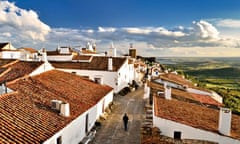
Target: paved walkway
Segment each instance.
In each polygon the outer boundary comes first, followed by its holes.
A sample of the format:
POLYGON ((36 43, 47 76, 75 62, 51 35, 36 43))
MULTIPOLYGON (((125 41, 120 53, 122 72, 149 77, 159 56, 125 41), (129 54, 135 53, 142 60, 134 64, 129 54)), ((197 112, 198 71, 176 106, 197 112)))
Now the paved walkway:
POLYGON ((115 104, 112 112, 102 124, 101 128, 97 131, 95 139, 92 142, 92 144, 140 144, 140 131, 141 123, 143 120, 145 115, 144 114, 144 103, 143 96, 144 92, 142 87, 139 88, 139 89, 126 95, 127 96, 115 96, 114 99, 115 104), (129 117, 128 130, 129 131, 124 131, 124 128, 122 118, 124 113, 127 113, 129 117))

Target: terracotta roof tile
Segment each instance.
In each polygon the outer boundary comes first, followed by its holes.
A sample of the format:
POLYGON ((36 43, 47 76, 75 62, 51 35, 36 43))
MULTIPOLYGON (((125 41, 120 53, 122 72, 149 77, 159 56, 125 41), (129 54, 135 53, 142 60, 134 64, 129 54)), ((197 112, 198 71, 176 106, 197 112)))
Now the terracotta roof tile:
POLYGON ((20 51, 22 49, 30 52, 31 53, 37 53, 38 51, 33 48, 20 48, 20 51))
POLYGON ((14 59, 0 59, 0 67, 1 67, 5 65, 13 62, 17 60, 14 59))
MULTIPOLYGON (((187 101, 191 102, 195 102, 199 104, 204 104, 216 106, 218 107, 223 105, 222 104, 218 102, 209 96, 207 95, 196 94, 185 91, 178 89, 172 88, 172 97, 179 100, 187 101)), ((150 81, 149 86, 152 88, 156 90, 163 91, 164 91, 164 89, 163 85, 159 84, 160 83, 151 82, 150 81)))
POLYGON ((73 58, 73 60, 81 60, 79 61, 83 60, 91 62, 89 61, 91 60, 93 56, 83 55, 75 55, 73 58))
POLYGON ((60 51, 47 51, 47 56, 51 56, 64 55, 72 55, 72 53, 62 54, 58 52, 60 51))
MULTIPOLYGON (((218 133, 218 125, 219 111, 217 110, 198 105, 181 101, 175 100, 176 99, 170 100, 166 100, 160 97, 159 97, 154 96, 154 101, 155 115, 159 117, 174 121, 191 126, 197 128, 206 130, 218 133)), ((231 137, 235 138, 240 139, 240 127, 239 123, 240 119, 240 116, 234 115, 233 113, 232 118, 232 126, 231 137)))
MULTIPOLYGON (((89 62, 59 62, 53 61, 49 62, 56 68, 66 69, 75 69, 88 70, 92 70, 107 71, 108 69, 108 58, 110 57, 98 56, 93 56, 92 60, 88 63, 89 62)), ((113 57, 113 71, 118 71, 127 59, 128 58, 117 57, 113 57)))
POLYGON ((96 52, 94 51, 89 50, 85 49, 83 49, 80 51, 84 54, 96 54, 96 52))
POLYGON ((110 86, 100 85, 90 81, 87 81, 76 75, 55 70, 53 70, 41 74, 37 76, 31 77, 25 79, 21 79, 15 82, 8 83, 8 86, 12 89, 17 91, 17 92, 0 96, 0 126, 1 124, 0 133, 0 143, 39 143, 46 140, 52 136, 57 132, 64 127, 81 114, 94 105, 108 93, 113 90, 110 86), (51 109, 51 101, 57 99, 66 102, 70 104, 70 117, 65 117, 61 116, 55 111, 51 109))
POLYGON ((204 95, 198 94, 190 93, 192 97, 204 104, 208 104, 218 106, 222 106, 224 105, 220 103, 215 100, 209 96, 208 95, 204 95))
POLYGON ((9 81, 14 80, 21 77, 25 76, 31 73, 32 72, 42 64, 44 63, 40 62, 32 62, 20 61, 16 61, 16 62, 9 65, 4 66, 6 72, 2 72, 2 74, 0 76, 0 83, 3 83, 5 81, 9 81))
POLYGON ((168 73, 160 75, 160 79, 161 78, 168 81, 183 85, 193 86, 192 82, 189 81, 185 79, 181 76, 173 73, 168 73))

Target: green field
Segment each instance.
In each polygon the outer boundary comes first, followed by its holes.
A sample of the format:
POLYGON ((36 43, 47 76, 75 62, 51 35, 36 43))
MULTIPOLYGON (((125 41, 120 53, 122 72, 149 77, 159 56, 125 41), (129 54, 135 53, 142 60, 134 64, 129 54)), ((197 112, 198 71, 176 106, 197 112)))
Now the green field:
POLYGON ((158 58, 157 61, 161 63, 161 61, 164 61, 164 68, 170 70, 175 70, 179 73, 183 75, 187 78, 191 80, 195 83, 198 83, 199 86, 216 91, 218 93, 223 96, 225 106, 231 108, 234 112, 239 113, 240 113, 240 58, 158 58))

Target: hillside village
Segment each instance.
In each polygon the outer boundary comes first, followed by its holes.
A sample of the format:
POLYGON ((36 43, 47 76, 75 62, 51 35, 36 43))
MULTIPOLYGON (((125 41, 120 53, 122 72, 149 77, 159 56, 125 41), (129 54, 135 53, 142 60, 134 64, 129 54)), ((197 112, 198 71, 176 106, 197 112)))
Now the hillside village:
POLYGON ((107 53, 97 53, 97 48, 95 44, 87 43, 86 47, 77 50, 67 46, 59 46, 53 51, 44 48, 39 50, 31 48, 16 48, 10 43, 0 43, 0 81, 1 85, 0 90, 1 94, 0 99, 0 122, 1 126, 0 133, 0 143, 31 143, 54 144, 66 144, 89 143, 97 131, 93 130, 100 118, 105 116, 108 110, 114 103, 114 97, 133 91, 140 87, 144 89, 142 97, 147 103, 146 115, 147 119, 142 125, 143 131, 138 133, 144 133, 140 143, 167 143, 166 141, 162 142, 161 136, 171 137, 174 141, 181 142, 185 140, 193 140, 223 144, 240 144, 240 116, 232 113, 230 109, 224 107, 222 97, 216 93, 199 87, 175 72, 171 72, 163 69, 160 64, 154 63, 150 65, 145 63, 144 60, 137 59, 137 50, 131 45, 127 56, 118 56, 116 49, 112 43, 107 53), (160 130, 156 137, 145 131, 153 128, 160 130))

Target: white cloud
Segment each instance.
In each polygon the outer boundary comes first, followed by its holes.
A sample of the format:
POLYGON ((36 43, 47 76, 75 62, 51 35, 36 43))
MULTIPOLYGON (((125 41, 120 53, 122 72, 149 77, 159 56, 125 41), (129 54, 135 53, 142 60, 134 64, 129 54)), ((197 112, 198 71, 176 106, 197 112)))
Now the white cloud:
POLYGON ((45 47, 49 50, 55 49, 59 43, 61 45, 80 46, 84 47, 88 41, 96 42, 98 51, 103 52, 109 48, 112 41, 114 42, 115 46, 121 54, 127 53, 129 47, 129 43, 134 43, 134 45, 137 49, 139 55, 160 56, 212 56, 216 55, 221 56, 224 54, 231 56, 240 55, 240 38, 235 36, 229 37, 230 33, 226 34, 226 30, 221 29, 222 27, 233 28, 235 32, 240 26, 240 20, 225 19, 218 19, 194 21, 190 27, 179 26, 171 29, 163 27, 109 27, 87 28, 76 29, 66 28, 51 28, 40 20, 38 14, 32 10, 26 10, 18 7, 13 3, 6 1, 0 1, 0 41, 11 41, 15 47, 20 47, 25 46, 34 47, 38 49, 45 47))
POLYGON ((51 31, 50 27, 39 20, 37 13, 32 10, 28 10, 22 9, 18 7, 13 3, 6 1, 0 1, 0 33, 11 33, 12 37, 17 38, 19 38, 19 40, 28 38, 34 40, 38 40, 43 41, 45 40, 45 36, 51 31))
POLYGON ((220 27, 236 28, 240 28, 240 20, 228 19, 220 19, 216 21, 216 25, 220 27))
POLYGON ((115 32, 117 30, 115 28, 109 27, 105 28, 107 27, 98 27, 98 32, 115 32))
POLYGON ((194 20, 193 25, 194 23, 194 28, 195 34, 199 36, 200 38, 209 39, 219 39, 219 31, 211 24, 205 21, 201 20, 202 21, 196 22, 194 20))

